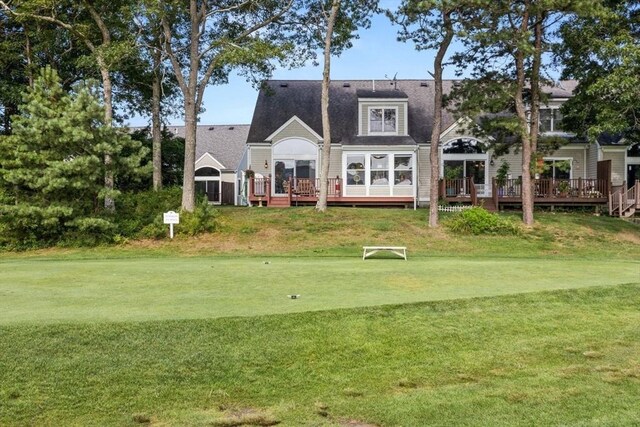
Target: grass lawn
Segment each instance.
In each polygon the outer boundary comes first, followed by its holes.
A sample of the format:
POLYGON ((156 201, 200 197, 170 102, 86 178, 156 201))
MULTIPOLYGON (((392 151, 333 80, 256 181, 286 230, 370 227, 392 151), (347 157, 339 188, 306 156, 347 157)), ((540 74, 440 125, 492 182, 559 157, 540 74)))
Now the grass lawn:
POLYGON ((0 327, 3 348, 0 357, 0 425, 134 425, 148 421, 153 425, 231 426, 245 422, 254 425, 347 425, 351 420, 372 425, 493 425, 586 425, 631 426, 640 424, 637 404, 640 393, 640 288, 638 284, 601 287, 463 300, 239 318, 139 322, 6 325, 0 327))
POLYGON ((246 316, 344 308, 497 295, 558 289, 640 282, 640 262, 628 260, 610 260, 606 262, 578 259, 498 258, 411 257, 407 260, 386 258, 362 260, 358 254, 349 258, 321 257, 234 257, 226 256, 162 258, 72 260, 56 259, 15 259, 0 261, 0 324, 65 322, 128 321, 246 316), (299 294, 302 298, 293 300, 286 297, 290 294, 299 294))
POLYGON ((425 210, 336 209, 319 216, 310 209, 221 209, 220 231, 188 240, 130 242, 121 246, 87 249, 57 249, 0 255, 0 425, 160 425, 164 426, 301 425, 363 426, 475 425, 639 425, 640 358, 640 228, 615 219, 586 215, 538 214, 538 226, 518 236, 458 236, 425 228, 425 210), (409 261, 389 258, 361 260, 362 244, 401 244, 409 247, 409 261), (295 292, 301 299, 286 298, 295 292))

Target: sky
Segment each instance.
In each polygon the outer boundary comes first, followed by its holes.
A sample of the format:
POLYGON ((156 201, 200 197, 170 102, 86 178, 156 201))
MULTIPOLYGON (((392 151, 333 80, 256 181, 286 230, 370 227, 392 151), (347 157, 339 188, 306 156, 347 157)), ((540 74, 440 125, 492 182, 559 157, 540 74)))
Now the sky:
MULTIPOLYGON (((352 48, 346 51, 339 57, 333 57, 331 65, 331 78, 337 80, 361 79, 390 80, 397 74, 397 79, 431 79, 427 71, 432 71, 434 51, 417 51, 411 42, 404 43, 396 41, 398 27, 391 24, 388 18, 382 15, 378 15, 372 18, 372 26, 368 29, 359 31, 359 39, 354 40, 352 48)), ((243 77, 232 75, 227 85, 211 86, 207 87, 203 104, 205 110, 200 116, 200 124, 250 124, 258 93, 243 77)), ((315 67, 310 64, 302 68, 292 69, 276 69, 271 79, 286 80, 321 80, 323 71, 319 65, 315 67)), ((135 117, 128 123, 133 126, 144 126, 149 122, 149 118, 135 117)), ((399 2, 392 0, 383 1, 381 5, 388 8, 395 8, 399 2)), ((169 118, 170 125, 182 125, 183 121, 181 117, 169 118)), ((444 78, 455 78, 452 67, 448 67, 444 72, 444 78)), ((450 51, 456 50, 454 44, 450 51)))

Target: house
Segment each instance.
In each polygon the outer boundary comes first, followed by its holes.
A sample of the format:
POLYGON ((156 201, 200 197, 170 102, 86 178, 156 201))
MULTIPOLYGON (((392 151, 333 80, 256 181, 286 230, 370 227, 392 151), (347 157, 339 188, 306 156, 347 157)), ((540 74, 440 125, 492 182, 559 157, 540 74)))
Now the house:
MULTIPOLYGON (((244 203, 239 197, 243 183, 242 178, 244 169, 241 165, 246 152, 246 143, 250 125, 242 124, 240 125, 198 125, 196 132, 196 151, 195 176, 196 192, 205 195, 210 203, 232 205, 244 203)), ((177 137, 184 138, 185 132, 185 126, 168 126, 167 130, 177 137)), ((144 129, 148 128, 134 128, 129 130, 144 129)))
MULTIPOLYGON (((328 204, 336 205, 390 205, 423 206, 430 202, 430 137, 432 126, 434 83, 429 80, 347 80, 330 82, 331 149, 328 204)), ((321 81, 296 81, 268 81, 259 94, 247 140, 247 151, 242 165, 256 173, 248 192, 248 203, 274 206, 313 203, 317 200, 319 174, 323 141, 320 105, 321 81)), ((562 129, 559 106, 570 97, 576 85, 576 81, 561 81, 557 86, 544 88, 549 100, 541 109, 540 134, 560 136, 569 142, 543 157, 539 166, 542 172, 535 179, 537 204, 593 205, 607 204, 610 192, 639 177, 637 150, 618 143, 589 142, 577 139, 562 129)), ((455 119, 450 112, 444 111, 441 138, 441 197, 453 201, 478 203, 483 199, 486 206, 520 203, 521 154, 515 151, 496 157, 485 141, 473 136, 469 130, 469 119, 455 119), (507 182, 495 184, 497 171, 504 161, 510 166, 507 182)), ((457 82, 449 80, 443 82, 445 93, 449 93, 457 82)))

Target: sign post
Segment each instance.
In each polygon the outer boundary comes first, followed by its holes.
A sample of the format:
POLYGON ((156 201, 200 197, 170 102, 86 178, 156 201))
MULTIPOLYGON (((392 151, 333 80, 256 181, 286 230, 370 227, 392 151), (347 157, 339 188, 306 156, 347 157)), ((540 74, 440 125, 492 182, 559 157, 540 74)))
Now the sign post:
POLYGON ((173 211, 170 211, 163 214, 163 220, 164 224, 169 224, 170 228, 170 238, 173 239, 174 235, 173 225, 175 224, 179 224, 179 214, 173 211))

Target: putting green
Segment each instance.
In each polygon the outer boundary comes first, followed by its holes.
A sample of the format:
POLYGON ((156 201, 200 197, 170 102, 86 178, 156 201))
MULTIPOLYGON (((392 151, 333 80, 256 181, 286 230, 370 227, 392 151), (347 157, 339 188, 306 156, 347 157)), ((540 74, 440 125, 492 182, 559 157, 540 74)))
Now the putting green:
POLYGON ((572 259, 412 258, 407 261, 397 259, 319 258, 182 257, 178 258, 142 258, 83 260, 37 259, 6 259, 0 262, 0 324, 102 321, 146 321, 150 320, 247 316, 425 301, 490 296, 516 293, 640 282, 640 262, 608 260, 604 262, 572 259), (300 294, 300 299, 289 299, 288 294, 300 294))

